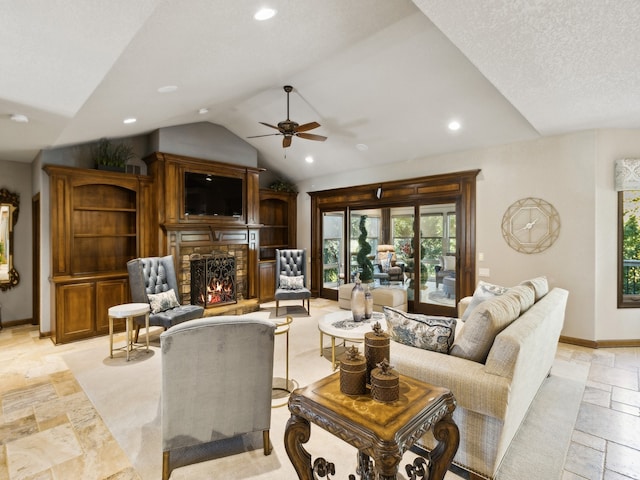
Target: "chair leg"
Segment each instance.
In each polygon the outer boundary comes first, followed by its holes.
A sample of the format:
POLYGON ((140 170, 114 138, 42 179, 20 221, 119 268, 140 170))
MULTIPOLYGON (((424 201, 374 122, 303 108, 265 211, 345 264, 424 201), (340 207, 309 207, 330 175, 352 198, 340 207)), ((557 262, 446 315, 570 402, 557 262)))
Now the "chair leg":
POLYGON ((162 480, 168 480, 171 472, 169 467, 170 463, 170 452, 168 451, 164 451, 163 453, 162 464, 162 480))
POLYGON ((137 343, 138 341, 140 326, 139 324, 136 324, 135 336, 134 343, 137 343))
POLYGON ((276 300, 276 317, 278 316, 279 302, 279 300, 276 300))
POLYGON ((263 433, 263 446, 264 454, 265 456, 270 455, 271 451, 272 451, 270 442, 269 437, 269 430, 264 430, 263 433))

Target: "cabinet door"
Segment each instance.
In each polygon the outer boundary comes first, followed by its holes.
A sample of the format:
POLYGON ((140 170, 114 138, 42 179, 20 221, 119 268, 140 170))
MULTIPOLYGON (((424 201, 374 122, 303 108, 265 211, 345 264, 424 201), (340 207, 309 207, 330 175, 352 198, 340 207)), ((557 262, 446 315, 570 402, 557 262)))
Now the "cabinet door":
POLYGON ((62 285, 57 288, 56 301, 56 342, 59 343, 85 338, 93 335, 95 331, 94 310, 95 288, 95 284, 91 282, 65 285, 62 285))
MULTIPOLYGON (((96 297, 95 301, 96 309, 95 313, 96 317, 96 329, 97 333, 108 333, 108 308, 119 304, 127 303, 129 297, 128 280, 124 279, 110 280, 100 281, 96 283, 96 297)), ((124 330, 124 319, 119 319, 114 322, 114 329, 119 330, 124 330)))
POLYGON ((275 286, 275 261, 264 261, 259 263, 259 298, 260 302, 265 302, 274 300, 275 286))

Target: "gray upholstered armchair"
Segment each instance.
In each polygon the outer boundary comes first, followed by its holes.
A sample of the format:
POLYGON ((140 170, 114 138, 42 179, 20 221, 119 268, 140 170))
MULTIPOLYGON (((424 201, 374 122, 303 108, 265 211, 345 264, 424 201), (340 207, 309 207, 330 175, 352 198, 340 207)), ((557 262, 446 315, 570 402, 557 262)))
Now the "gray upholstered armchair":
POLYGON ((441 257, 440 261, 440 265, 435 265, 436 279, 436 290, 441 282, 442 283, 444 278, 450 277, 455 278, 456 274, 456 258, 455 254, 446 254, 441 257))
POLYGON ((217 316, 179 324, 160 335, 162 368, 161 410, 163 462, 163 480, 168 480, 171 471, 170 452, 174 450, 201 445, 253 432, 262 432, 263 448, 265 456, 271 453, 269 438, 271 415, 275 322, 262 319, 253 319, 248 316, 217 316))
MULTIPOLYGON (((178 300, 179 296, 173 257, 171 255, 162 257, 150 257, 133 259, 127 262, 130 289, 132 301, 138 303, 150 303, 152 308, 149 320, 149 326, 162 326, 165 330, 172 326, 185 321, 201 318, 204 312, 204 307, 195 305, 181 305, 178 300), (156 295, 158 300, 163 296, 171 296, 170 291, 173 291, 173 297, 175 301, 170 300, 162 306, 155 308, 150 299, 149 295, 156 295)), ((135 318, 136 328, 136 342, 140 326, 144 326, 144 316, 135 318)))
POLYGON ((304 307, 306 298, 306 310, 310 316, 310 303, 311 293, 308 288, 306 270, 306 249, 276 249, 276 257, 275 280, 276 290, 274 295, 276 302, 276 316, 278 316, 279 302, 282 300, 302 300, 302 306, 304 307))

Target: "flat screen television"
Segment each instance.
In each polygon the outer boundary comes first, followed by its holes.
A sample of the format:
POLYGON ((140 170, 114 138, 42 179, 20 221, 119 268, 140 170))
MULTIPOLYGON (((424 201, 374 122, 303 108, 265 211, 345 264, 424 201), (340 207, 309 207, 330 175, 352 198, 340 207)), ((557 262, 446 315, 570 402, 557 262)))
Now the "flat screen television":
POLYGON ((228 177, 192 172, 185 172, 184 177, 185 207, 185 216, 216 216, 241 217, 243 213, 243 180, 239 178, 228 177))

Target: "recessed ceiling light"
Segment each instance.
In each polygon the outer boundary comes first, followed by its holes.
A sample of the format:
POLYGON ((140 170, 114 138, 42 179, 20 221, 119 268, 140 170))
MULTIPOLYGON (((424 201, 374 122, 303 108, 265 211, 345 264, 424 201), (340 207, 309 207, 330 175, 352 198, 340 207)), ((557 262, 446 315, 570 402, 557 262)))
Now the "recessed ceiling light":
POLYGON ((456 131, 460 129, 461 128, 461 124, 457 121, 453 120, 455 121, 451 121, 448 125, 449 130, 454 131, 456 131))
POLYGON ((260 21, 268 20, 269 19, 275 16, 277 12, 277 10, 270 8, 265 7, 261 9, 254 14, 254 19, 260 21))
POLYGON ((309 163, 313 163, 314 161, 313 157, 311 156, 306 156, 305 159, 306 162, 309 163))
POLYGON ((356 144, 356 149, 360 151, 367 151, 369 147, 365 144, 359 143, 361 144, 356 144))
POLYGON ((209 109, 207 108, 200 108, 198 111, 199 114, 203 115, 208 113, 209 111, 209 109))
POLYGON ((130 117, 132 118, 127 118, 123 120, 123 123, 126 124, 131 124, 136 122, 137 120, 136 118, 130 117))
POLYGON ((12 114, 11 116, 10 114, 10 119, 15 122, 22 123, 27 123, 29 122, 29 118, 25 115, 21 114, 12 114))
POLYGON ((177 86, 173 85, 167 85, 165 86, 160 87, 156 90, 160 93, 170 93, 175 92, 178 88, 177 86))

